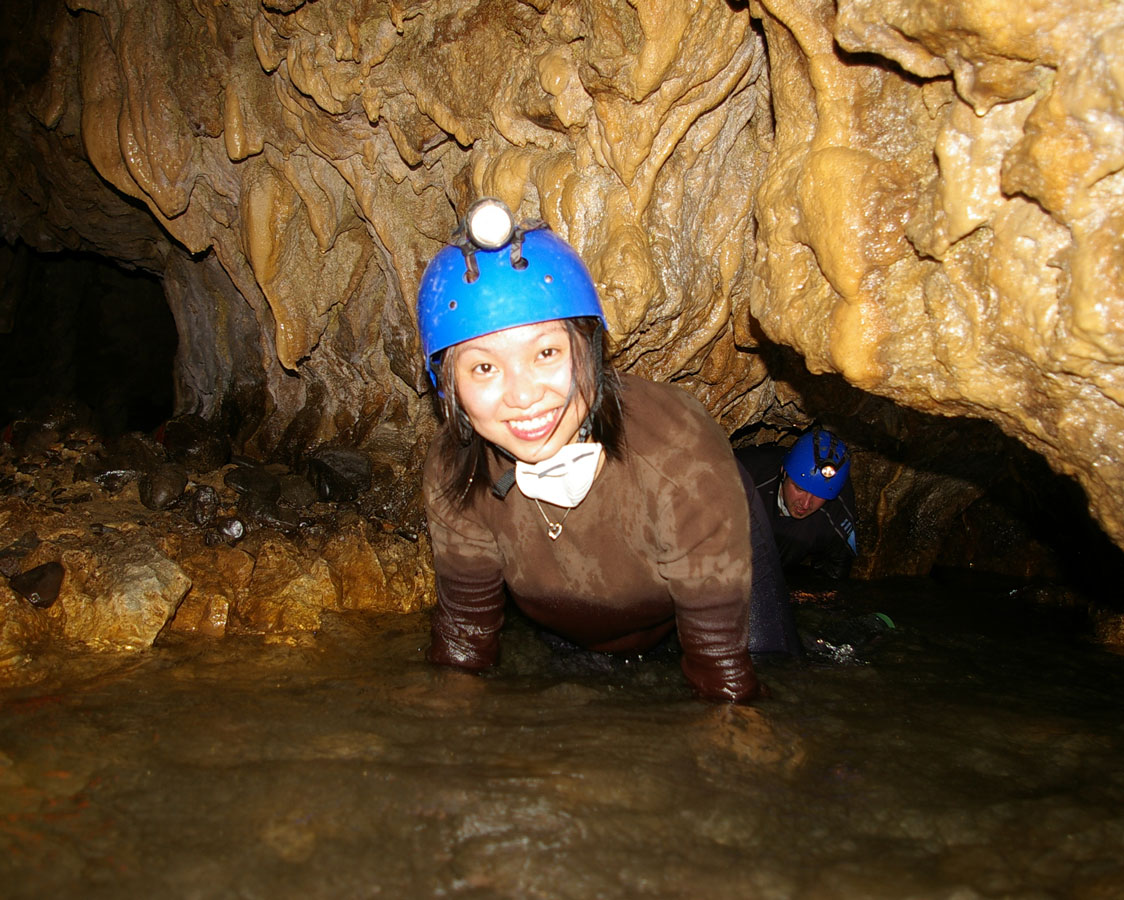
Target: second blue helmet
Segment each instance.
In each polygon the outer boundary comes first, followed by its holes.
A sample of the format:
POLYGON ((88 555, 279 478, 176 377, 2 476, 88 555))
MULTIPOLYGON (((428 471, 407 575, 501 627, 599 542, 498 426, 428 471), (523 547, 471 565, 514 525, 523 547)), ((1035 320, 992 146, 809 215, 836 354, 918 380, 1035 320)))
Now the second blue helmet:
POLYGON ((817 497, 827 500, 834 500, 842 490, 848 479, 851 462, 847 445, 832 433, 822 428, 817 428, 801 436, 785 456, 782 464, 786 473, 800 488, 817 497))

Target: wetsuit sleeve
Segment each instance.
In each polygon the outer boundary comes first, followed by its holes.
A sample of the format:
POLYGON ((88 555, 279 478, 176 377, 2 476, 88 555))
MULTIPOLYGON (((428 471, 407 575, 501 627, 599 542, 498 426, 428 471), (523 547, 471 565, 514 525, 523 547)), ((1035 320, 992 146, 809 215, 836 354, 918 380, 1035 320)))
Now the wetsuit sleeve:
POLYGON ((476 671, 489 667, 497 661, 505 598, 502 559, 493 534, 471 510, 460 510, 450 503, 439 488, 435 461, 430 455, 423 479, 428 529, 433 549, 437 589, 437 605, 431 616, 431 643, 426 655, 429 661, 476 671))
POLYGON ((683 652, 682 667, 687 679, 703 698, 745 702, 758 696, 759 688, 748 651, 749 606, 751 575, 748 504, 733 455, 722 431, 707 417, 697 444, 678 459, 674 478, 668 479, 662 491, 660 515, 663 552, 659 568, 667 581, 675 604, 677 625, 683 652))
POLYGON ((477 582, 451 579, 437 575, 438 604, 431 617, 431 643, 426 654, 427 661, 476 671, 492 666, 497 660, 499 649, 499 631, 503 623, 504 596, 502 579, 496 578, 477 582))

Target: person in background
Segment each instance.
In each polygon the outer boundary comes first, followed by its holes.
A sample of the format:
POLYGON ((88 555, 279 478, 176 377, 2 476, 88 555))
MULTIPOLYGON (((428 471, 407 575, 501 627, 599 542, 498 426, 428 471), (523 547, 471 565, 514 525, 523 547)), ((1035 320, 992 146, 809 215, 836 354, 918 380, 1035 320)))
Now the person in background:
POLYGON ((476 672, 497 662, 507 597, 545 632, 588 650, 633 656, 678 639, 683 673, 699 697, 745 703, 761 693, 749 653, 801 652, 777 562, 771 571, 768 531, 751 525, 751 503, 727 437, 698 401, 679 387, 617 373, 606 361, 605 318, 592 278, 574 249, 539 222, 516 227, 508 209, 487 197, 473 204, 453 239, 427 266, 419 288, 418 323, 426 368, 436 388, 441 426, 431 445, 422 477, 439 599, 432 615, 428 661, 476 672))
POLYGON ((751 476, 764 504, 784 569, 788 573, 805 561, 818 573, 834 579, 845 578, 857 553, 853 487, 850 481, 851 455, 845 443, 830 431, 818 426, 802 435, 789 450, 776 445, 738 448, 734 454, 751 476))

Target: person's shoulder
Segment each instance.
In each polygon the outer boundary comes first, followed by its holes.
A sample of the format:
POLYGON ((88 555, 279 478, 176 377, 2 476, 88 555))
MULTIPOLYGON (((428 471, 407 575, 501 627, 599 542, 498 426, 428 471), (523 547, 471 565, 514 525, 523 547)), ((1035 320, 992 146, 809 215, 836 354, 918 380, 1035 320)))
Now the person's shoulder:
POLYGON ((700 401, 685 389, 673 384, 653 381, 634 375, 625 375, 621 378, 626 418, 640 426, 652 428, 657 434, 661 432, 666 433, 667 425, 681 425, 703 424, 717 428, 717 424, 700 401))
POLYGON ((775 445, 750 445, 734 449, 734 455, 752 481, 758 491, 765 491, 777 485, 785 451, 775 445))
POLYGON ((642 408, 657 410, 665 414, 703 419, 712 422, 714 421, 705 407, 694 395, 684 388, 672 383, 654 381, 635 375, 624 374, 620 377, 625 398, 641 404, 642 408))
POLYGON ((650 381, 640 376, 622 376, 622 395, 625 411, 627 449, 643 457, 655 455, 682 454, 693 456, 730 455, 730 447, 726 435, 701 402, 686 390, 676 385, 650 381))

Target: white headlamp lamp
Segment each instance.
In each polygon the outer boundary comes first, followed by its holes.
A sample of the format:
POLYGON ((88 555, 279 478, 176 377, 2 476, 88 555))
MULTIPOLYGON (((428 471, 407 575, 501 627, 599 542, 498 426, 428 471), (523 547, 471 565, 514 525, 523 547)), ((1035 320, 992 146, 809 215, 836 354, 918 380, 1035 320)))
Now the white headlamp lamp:
POLYGON ((468 238, 477 247, 484 250, 496 250, 510 243, 515 231, 515 222, 512 213, 502 201, 491 197, 478 200, 469 209, 465 217, 465 226, 468 238))

